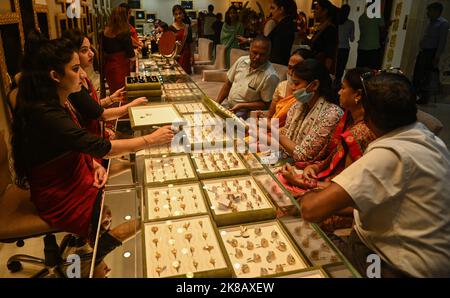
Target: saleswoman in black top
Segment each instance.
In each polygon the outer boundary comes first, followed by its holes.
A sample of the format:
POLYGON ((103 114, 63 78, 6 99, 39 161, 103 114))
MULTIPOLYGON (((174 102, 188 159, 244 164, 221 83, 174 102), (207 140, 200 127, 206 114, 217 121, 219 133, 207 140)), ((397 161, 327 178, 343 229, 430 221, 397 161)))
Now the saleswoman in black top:
MULTIPOLYGON (((88 132, 81 128, 73 108, 67 99, 69 94, 80 91, 81 86, 80 65, 78 54, 73 50, 68 41, 59 39, 50 41, 35 37, 26 47, 16 106, 14 110, 12 146, 16 176, 16 182, 19 187, 30 189, 31 199, 36 206, 40 216, 53 227, 76 234, 87 239, 94 239, 96 232, 98 215, 102 189, 107 179, 105 169, 91 157, 103 158, 139 150, 154 145, 169 143, 173 137, 173 131, 168 127, 161 128, 149 135, 127 140, 106 140, 88 132)), ((101 235, 97 252, 98 260, 128 237, 131 230, 128 224, 123 224, 101 235)))
MULTIPOLYGON (((106 132, 103 125, 103 121, 113 120, 121 117, 127 114, 130 107, 146 104, 149 101, 144 97, 140 97, 129 103, 119 107, 105 108, 115 102, 125 101, 123 87, 104 99, 99 99, 95 88, 87 75, 84 75, 84 79, 82 79, 82 87, 80 91, 72 94, 69 97, 70 102, 83 118, 82 126, 87 128, 89 132, 108 139, 111 135, 111 131, 106 132)), ((91 48, 90 41, 84 33, 77 29, 73 29, 64 32, 62 37, 67 39, 72 43, 74 50, 78 52, 81 68, 83 71, 91 67, 93 63, 94 54, 91 48)))

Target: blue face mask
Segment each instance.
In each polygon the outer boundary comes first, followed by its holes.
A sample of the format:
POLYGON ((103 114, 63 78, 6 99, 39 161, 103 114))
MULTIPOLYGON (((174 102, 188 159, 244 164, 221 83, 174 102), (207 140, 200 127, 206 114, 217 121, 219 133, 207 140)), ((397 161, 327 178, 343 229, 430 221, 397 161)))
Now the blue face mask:
POLYGON ((293 83, 292 78, 288 73, 287 76, 287 80, 289 84, 292 84, 293 83))
POLYGON ((310 86, 308 85, 307 87, 303 88, 300 89, 294 92, 293 94, 297 101, 301 103, 307 103, 313 98, 314 94, 314 92, 307 92, 307 88, 310 86))

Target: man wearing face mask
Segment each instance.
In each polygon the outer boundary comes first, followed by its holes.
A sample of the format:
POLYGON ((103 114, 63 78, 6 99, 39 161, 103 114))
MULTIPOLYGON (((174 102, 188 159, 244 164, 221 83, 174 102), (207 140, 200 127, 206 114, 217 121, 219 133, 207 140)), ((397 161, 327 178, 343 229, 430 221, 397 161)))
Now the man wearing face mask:
POLYGON ((250 48, 250 55, 239 58, 229 70, 227 75, 228 79, 222 88, 217 98, 217 102, 220 103, 241 118, 246 119, 250 111, 257 110, 267 109, 270 102, 271 102, 274 91, 279 82, 278 75, 269 60, 271 44, 269 39, 261 35, 255 38, 252 42, 250 48))

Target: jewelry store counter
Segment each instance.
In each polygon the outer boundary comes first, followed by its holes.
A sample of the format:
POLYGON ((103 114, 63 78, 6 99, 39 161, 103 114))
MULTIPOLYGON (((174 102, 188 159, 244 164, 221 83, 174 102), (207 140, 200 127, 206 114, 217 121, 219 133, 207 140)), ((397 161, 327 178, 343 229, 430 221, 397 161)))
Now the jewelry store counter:
MULTIPOLYGON (((109 277, 356 277, 360 276, 316 224, 305 223, 298 215, 298 204, 276 179, 269 166, 261 163, 258 156, 247 152, 241 152, 236 140, 240 138, 238 132, 245 133, 245 123, 207 98, 186 73, 174 61, 171 69, 163 69, 165 61, 143 60, 146 70, 140 76, 156 76, 161 84, 161 103, 150 103, 155 106, 163 104, 175 110, 182 120, 176 145, 146 149, 131 155, 128 169, 109 179, 104 202, 112 211, 112 226, 135 219, 140 221, 140 228, 133 237, 106 256, 105 261, 110 268, 109 277), (219 129, 220 122, 232 116, 235 130, 219 129)), ((141 129, 135 126, 136 136, 151 131, 151 125, 141 129)), ((111 166, 121 167, 125 160, 111 160, 111 166)), ((151 114, 144 114, 140 116, 144 123, 151 114)), ((132 120, 134 111, 130 110, 132 120)), ((133 90, 140 90, 135 85, 133 90)), ((158 123, 151 123, 156 128, 158 123)))

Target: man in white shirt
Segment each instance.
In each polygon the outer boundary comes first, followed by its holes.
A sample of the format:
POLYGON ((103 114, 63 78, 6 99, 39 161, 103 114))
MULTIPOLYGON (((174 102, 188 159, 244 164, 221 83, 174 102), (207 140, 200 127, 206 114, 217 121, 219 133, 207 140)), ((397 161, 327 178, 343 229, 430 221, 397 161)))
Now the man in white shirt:
POLYGON ((355 225, 348 242, 334 240, 343 253, 363 276, 371 276, 373 257, 377 254, 381 261, 380 276, 387 277, 413 276, 418 277, 450 277, 450 154, 444 143, 416 119, 415 95, 412 84, 403 75, 382 73, 364 80, 363 103, 366 114, 366 123, 378 138, 371 143, 362 157, 333 179, 331 186, 321 191, 308 193, 301 198, 301 214, 306 221, 318 222, 348 207, 354 207, 355 225))
POLYGON ((275 89, 279 82, 278 75, 269 60, 271 45, 270 40, 266 37, 260 35, 253 40, 250 46, 250 55, 241 57, 237 60, 227 73, 227 80, 223 86, 217 98, 217 102, 220 103, 241 118, 246 119, 250 111, 257 110, 263 110, 268 108, 272 99, 275 89))

